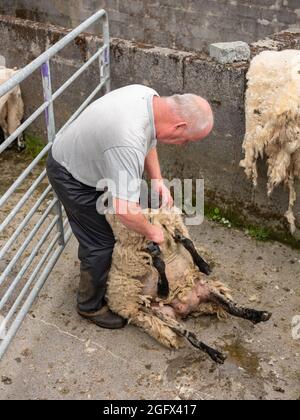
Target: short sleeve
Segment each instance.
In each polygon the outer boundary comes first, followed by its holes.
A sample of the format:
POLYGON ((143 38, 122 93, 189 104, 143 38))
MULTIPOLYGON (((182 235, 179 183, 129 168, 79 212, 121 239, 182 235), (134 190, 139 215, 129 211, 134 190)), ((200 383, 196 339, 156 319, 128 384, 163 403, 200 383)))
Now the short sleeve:
POLYGON ((148 151, 148 152, 152 150, 152 149, 157 147, 157 139, 152 139, 149 146, 148 151))
POLYGON ((113 197, 132 202, 139 202, 140 196, 140 188, 144 167, 145 156, 143 152, 133 147, 114 147, 104 152, 103 161, 104 166, 103 169, 104 178, 108 181, 108 189, 111 193, 113 197))

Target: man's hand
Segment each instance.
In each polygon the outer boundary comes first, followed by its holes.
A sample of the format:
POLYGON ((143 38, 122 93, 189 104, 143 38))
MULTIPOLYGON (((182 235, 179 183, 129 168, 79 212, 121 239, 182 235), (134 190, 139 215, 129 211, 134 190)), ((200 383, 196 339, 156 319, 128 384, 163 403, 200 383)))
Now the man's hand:
POLYGON ((120 220, 127 228, 136 232, 146 237, 150 241, 156 242, 158 244, 162 244, 164 241, 164 235, 162 230, 160 227, 153 225, 147 220, 140 207, 138 203, 134 203, 119 199, 114 199, 114 209, 117 215, 120 220))
POLYGON ((160 227, 153 225, 152 225, 150 230, 149 231, 148 235, 146 235, 146 238, 151 241, 156 243, 159 245, 163 243, 164 241, 164 235, 163 231, 160 227))
POLYGON ((162 200, 162 207, 173 207, 173 199, 168 188, 164 185, 161 173, 160 166, 158 158, 157 149, 153 147, 149 152, 145 160, 145 169, 149 177, 154 188, 154 191, 158 193, 162 200))
POLYGON ((161 198, 161 207, 172 207, 174 203, 174 202, 169 189, 165 186, 162 179, 157 179, 159 180, 152 180, 152 184, 154 188, 155 192, 157 192, 161 198))

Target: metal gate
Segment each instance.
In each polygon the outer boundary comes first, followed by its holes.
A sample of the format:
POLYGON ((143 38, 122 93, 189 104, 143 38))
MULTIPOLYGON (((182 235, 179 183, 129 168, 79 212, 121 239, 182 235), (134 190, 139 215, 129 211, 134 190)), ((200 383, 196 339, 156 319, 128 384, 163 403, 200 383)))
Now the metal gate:
POLYGON ((0 198, 0 216, 5 215, 0 227, 1 240, 0 248, 0 360, 5 352, 62 252, 71 236, 71 231, 63 209, 60 203, 46 180, 46 170, 42 166, 42 172, 36 176, 37 171, 55 139, 83 110, 102 89, 107 93, 110 89, 109 29, 108 18, 105 10, 100 10, 76 28, 32 62, 18 72, 9 80, 0 86, 0 98, 6 94, 32 74, 35 70, 40 69, 44 95, 44 103, 11 135, 0 146, 0 154, 5 151, 20 134, 44 112, 47 129, 48 143, 44 148, 0 198), (81 66, 56 92, 52 92, 51 83, 50 60, 54 56, 95 22, 102 23, 103 44, 92 57, 81 66), (60 130, 56 134, 54 111, 54 102, 94 61, 99 59, 100 81, 96 88, 88 97, 60 130))

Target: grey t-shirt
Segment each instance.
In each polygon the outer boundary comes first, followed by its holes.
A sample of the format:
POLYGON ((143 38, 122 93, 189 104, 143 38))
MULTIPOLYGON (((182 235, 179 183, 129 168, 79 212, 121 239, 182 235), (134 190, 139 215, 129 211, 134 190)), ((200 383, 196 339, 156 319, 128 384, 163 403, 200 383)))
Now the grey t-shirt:
POLYGON ((68 126, 56 140, 52 148, 52 152, 54 159, 67 169, 75 179, 89 186, 96 187, 99 181, 105 179, 111 179, 116 185, 118 189, 112 194, 118 198, 130 201, 139 202, 139 184, 134 181, 143 177, 145 156, 157 144, 153 113, 153 96, 159 96, 155 90, 141 85, 131 85, 114 91, 95 101, 84 110, 77 119, 68 126), (130 183, 131 188, 127 189, 130 183))

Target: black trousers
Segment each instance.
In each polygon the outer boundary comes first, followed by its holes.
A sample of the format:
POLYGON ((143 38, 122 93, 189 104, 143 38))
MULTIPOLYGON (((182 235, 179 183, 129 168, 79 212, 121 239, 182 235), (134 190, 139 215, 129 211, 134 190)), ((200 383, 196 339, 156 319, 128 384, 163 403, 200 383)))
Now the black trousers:
POLYGON ((115 242, 114 236, 111 228, 104 216, 99 214, 96 209, 96 202, 102 192, 97 192, 95 188, 88 186, 78 181, 61 165, 55 161, 50 150, 47 161, 47 174, 50 182, 59 199, 62 203, 66 212, 73 232, 79 243, 78 255, 80 262, 81 277, 77 301, 78 309, 83 312, 97 312, 105 303, 105 293, 108 274, 111 264, 112 254, 115 242))

